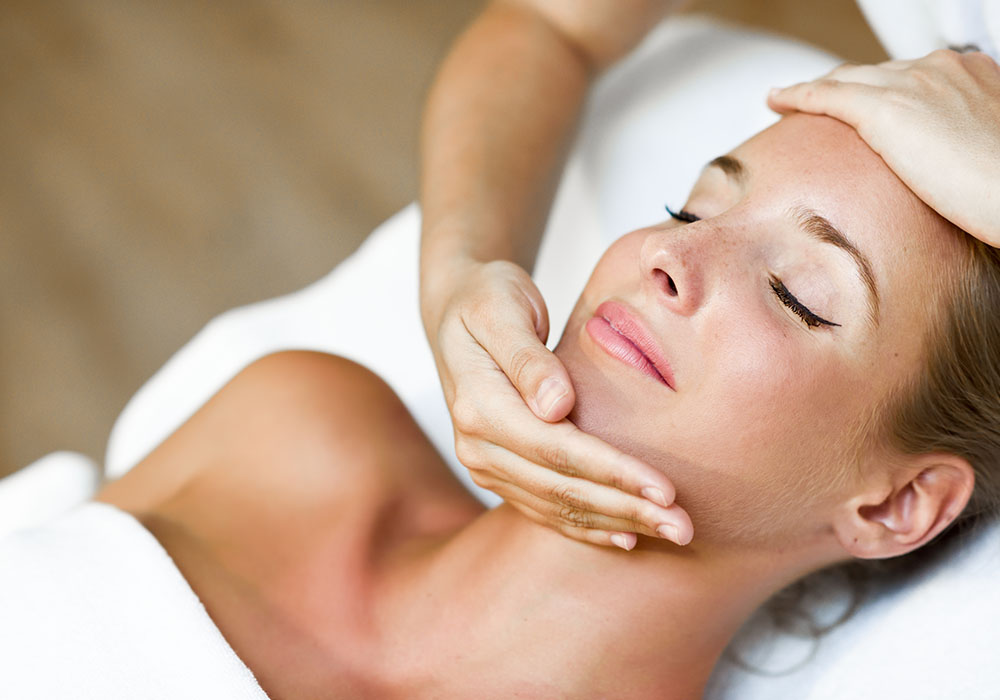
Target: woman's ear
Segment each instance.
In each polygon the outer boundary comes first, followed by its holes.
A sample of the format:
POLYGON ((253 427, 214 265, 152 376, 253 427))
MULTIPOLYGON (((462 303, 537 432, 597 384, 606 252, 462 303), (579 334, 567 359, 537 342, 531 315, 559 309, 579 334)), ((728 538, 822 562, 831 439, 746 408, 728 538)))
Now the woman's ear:
POLYGON ((893 467, 874 483, 868 483, 863 491, 845 503, 834 522, 835 533, 842 547, 852 556, 865 559, 886 558, 905 554, 927 543, 948 526, 963 510, 971 495, 975 479, 972 467, 966 460, 955 455, 937 453, 907 457, 903 464, 893 467))

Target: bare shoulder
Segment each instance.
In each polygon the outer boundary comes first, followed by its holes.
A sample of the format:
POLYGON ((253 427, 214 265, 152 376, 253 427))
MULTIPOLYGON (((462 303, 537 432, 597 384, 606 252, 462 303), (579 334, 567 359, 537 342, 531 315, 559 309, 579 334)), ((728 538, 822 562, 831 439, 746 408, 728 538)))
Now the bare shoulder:
POLYGON ((381 564, 461 528, 484 510, 481 505, 458 483, 391 388, 368 369, 345 359, 315 352, 283 352, 265 357, 244 369, 141 463, 98 497, 131 513, 158 539, 205 606, 230 645, 275 697, 316 697, 314 686, 304 691, 298 685, 315 683, 315 668, 325 668, 341 687, 349 687, 351 650, 364 643, 372 585, 381 564))
POLYGON ((388 497, 399 490, 429 498, 475 502, 453 475, 392 389, 372 371, 344 358, 310 351, 288 351, 266 356, 246 367, 159 447, 117 483, 109 485, 98 498, 128 510, 145 512, 193 490, 210 491, 217 502, 239 500, 246 506, 266 507, 271 512, 289 511, 303 518, 312 510, 327 511, 338 505, 388 497))

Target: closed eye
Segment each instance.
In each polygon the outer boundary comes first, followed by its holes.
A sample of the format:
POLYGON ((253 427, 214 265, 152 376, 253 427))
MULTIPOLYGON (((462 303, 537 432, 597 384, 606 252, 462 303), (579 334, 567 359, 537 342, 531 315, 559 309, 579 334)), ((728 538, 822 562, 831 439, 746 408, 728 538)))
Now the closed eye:
POLYGON ((838 327, 842 324, 835 323, 822 318, 817 315, 796 299, 780 280, 772 277, 770 281, 770 287, 779 300, 783 304, 799 317, 809 328, 815 328, 823 325, 834 327, 838 327))
MULTIPOLYGON (((810 328, 816 328, 821 326, 840 327, 841 324, 829 321, 815 314, 795 297, 779 279, 772 277, 769 282, 770 288, 782 304, 796 315, 810 328)), ((666 212, 674 219, 686 223, 692 223, 700 220, 700 217, 682 209, 675 212, 665 205, 666 212)))
POLYGON ((701 218, 682 209, 676 212, 670 209, 666 204, 665 208, 668 213, 673 219, 687 223, 692 223, 699 220, 701 218))

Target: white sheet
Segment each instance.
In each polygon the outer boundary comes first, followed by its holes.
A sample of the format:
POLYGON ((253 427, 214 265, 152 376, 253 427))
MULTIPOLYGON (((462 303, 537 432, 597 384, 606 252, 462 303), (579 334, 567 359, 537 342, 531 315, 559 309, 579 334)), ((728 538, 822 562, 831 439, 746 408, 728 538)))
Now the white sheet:
POLYGON ((238 700, 268 700, 249 670, 232 651, 169 556, 152 535, 129 515, 104 504, 88 503, 39 528, 0 538, 0 697, 21 700, 85 700, 215 698, 238 700))

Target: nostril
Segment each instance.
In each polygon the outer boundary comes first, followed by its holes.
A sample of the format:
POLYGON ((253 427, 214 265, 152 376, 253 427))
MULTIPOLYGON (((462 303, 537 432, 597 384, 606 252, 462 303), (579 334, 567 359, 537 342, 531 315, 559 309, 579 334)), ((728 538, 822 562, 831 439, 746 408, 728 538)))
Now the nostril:
POLYGON ((676 296, 679 294, 675 283, 671 276, 662 269, 654 269, 653 274, 657 281, 660 285, 664 292, 671 296, 676 296))

